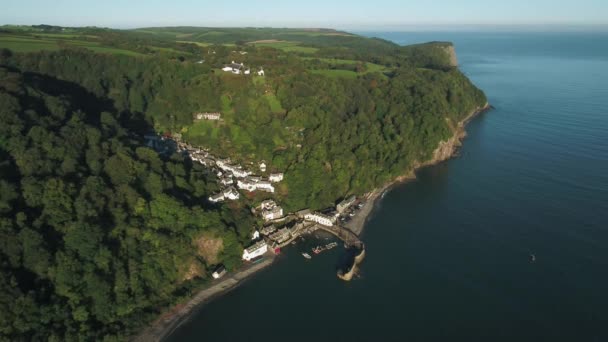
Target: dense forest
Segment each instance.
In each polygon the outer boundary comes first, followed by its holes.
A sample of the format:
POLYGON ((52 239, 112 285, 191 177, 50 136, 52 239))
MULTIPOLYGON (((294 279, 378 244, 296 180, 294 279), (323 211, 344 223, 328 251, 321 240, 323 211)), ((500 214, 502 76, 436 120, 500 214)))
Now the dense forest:
POLYGON ((286 173, 275 194, 287 211, 327 208, 346 195, 364 193, 410 170, 414 162, 428 159, 439 142, 452 136, 456 123, 486 103, 485 96, 451 62, 444 42, 403 47, 388 42, 332 31, 299 32, 228 30, 225 38, 201 43, 206 31, 187 28, 123 31, 91 29, 76 32, 87 40, 96 39, 143 55, 99 53, 78 45, 25 53, 0 49, 0 268, 0 334, 9 340, 73 340, 122 339, 158 315, 159 310, 188 296, 191 290, 205 283, 213 266, 222 262, 230 269, 237 268, 255 222, 249 213, 250 199, 223 206, 212 206, 204 199, 217 188, 212 174, 178 154, 162 155, 144 145, 143 135, 152 132, 180 133, 186 142, 210 148, 214 154, 246 163, 265 160, 270 169, 286 173), (263 69, 266 76, 231 74, 220 69, 234 59, 255 71, 263 69), (193 112, 221 111, 222 122, 195 122, 193 112), (291 41, 252 44, 246 41, 266 37, 291 41), (160 46, 171 53, 146 53, 160 46))

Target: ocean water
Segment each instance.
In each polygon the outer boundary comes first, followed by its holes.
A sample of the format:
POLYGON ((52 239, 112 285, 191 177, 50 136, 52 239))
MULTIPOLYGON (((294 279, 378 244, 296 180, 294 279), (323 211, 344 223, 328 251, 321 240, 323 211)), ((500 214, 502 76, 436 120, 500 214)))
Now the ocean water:
POLYGON ((343 251, 337 248, 307 261, 299 254, 305 245, 289 247, 276 263, 235 290, 205 306, 168 338, 172 341, 562 341, 608 341, 608 33, 496 33, 462 32, 372 33, 362 33, 406 44, 437 40, 454 41, 462 70, 485 92, 495 109, 472 120, 460 157, 420 171, 416 181, 397 186, 384 196, 362 234, 368 250, 359 278, 347 284, 336 277, 335 270, 343 251))

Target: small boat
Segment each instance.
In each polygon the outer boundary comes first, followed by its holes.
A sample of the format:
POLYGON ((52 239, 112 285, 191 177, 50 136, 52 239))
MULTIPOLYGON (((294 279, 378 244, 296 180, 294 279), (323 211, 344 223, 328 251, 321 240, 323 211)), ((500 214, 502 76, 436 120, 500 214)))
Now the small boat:
POLYGON ((325 249, 331 249, 339 245, 335 242, 332 242, 328 244, 325 247, 325 249))
POLYGON ((312 257, 307 253, 303 252, 302 255, 307 259, 311 259, 312 257))
POLYGON ((312 251, 314 254, 318 254, 322 252, 324 249, 324 248, 320 246, 316 246, 318 247, 313 248, 312 251))
POLYGON ((531 262, 535 262, 536 260, 536 258, 534 254, 530 254, 530 260, 531 262))

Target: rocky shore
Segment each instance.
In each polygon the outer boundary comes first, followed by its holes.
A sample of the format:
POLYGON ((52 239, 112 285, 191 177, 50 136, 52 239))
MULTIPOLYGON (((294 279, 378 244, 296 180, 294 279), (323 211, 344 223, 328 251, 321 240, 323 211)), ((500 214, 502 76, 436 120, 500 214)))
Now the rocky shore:
POLYGON ((273 256, 268 255, 263 261, 244 268, 233 274, 228 274, 220 280, 216 280, 208 287, 200 291, 192 298, 187 303, 178 305, 155 321, 146 329, 137 336, 132 339, 132 341, 139 342, 156 342, 161 341, 167 337, 189 318, 194 311, 210 301, 236 288, 252 275, 272 264, 274 260, 273 256))
POLYGON ((359 236, 362 232, 364 227, 370 216, 384 193, 388 191, 393 187, 399 184, 416 179, 415 173, 418 169, 440 163, 454 156, 462 145, 462 141, 466 136, 466 132, 465 128, 469 121, 479 114, 486 112, 492 108, 487 102, 483 107, 480 107, 473 111, 453 128, 454 133, 452 137, 446 141, 441 141, 438 147, 434 150, 432 158, 423 162, 415 162, 410 171, 398 177, 379 188, 375 189, 366 195, 366 203, 352 220, 344 225, 359 236))

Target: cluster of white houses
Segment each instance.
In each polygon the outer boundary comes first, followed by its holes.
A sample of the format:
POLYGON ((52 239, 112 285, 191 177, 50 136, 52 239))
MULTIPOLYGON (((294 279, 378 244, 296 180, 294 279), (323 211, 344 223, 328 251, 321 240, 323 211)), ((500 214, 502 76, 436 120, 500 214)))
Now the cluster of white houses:
MULTIPOLYGON (((184 152, 189 156, 191 160, 199 163, 206 167, 214 169, 218 178, 218 182, 221 186, 221 191, 209 197, 209 201, 215 203, 227 200, 235 200, 239 198, 239 192, 235 189, 234 185, 240 189, 252 192, 258 190, 270 192, 276 191, 273 183, 280 182, 283 178, 283 173, 271 173, 267 179, 257 176, 253 176, 251 171, 247 170, 240 165, 232 163, 229 158, 223 159, 217 158, 210 154, 207 150, 193 147, 185 143, 177 141, 177 145, 178 151, 184 152)), ((198 113, 203 115, 206 113, 198 113)))
MULTIPOLYGON (((267 179, 252 175, 251 171, 247 170, 240 165, 232 163, 229 158, 224 159, 216 158, 204 149, 194 147, 176 140, 178 151, 184 152, 194 161, 214 170, 218 177, 218 181, 222 186, 219 192, 209 197, 209 201, 215 203, 227 200, 237 200, 241 196, 234 185, 236 182, 236 187, 243 190, 252 191, 260 190, 270 192, 276 191, 273 184, 283 180, 283 173, 270 173, 267 179)), ((336 219, 355 203, 356 198, 352 196, 336 205, 336 215, 329 215, 318 212, 312 212, 307 209, 297 212, 296 216, 300 218, 300 222, 290 228, 285 227, 278 229, 272 224, 264 227, 253 235, 254 244, 243 251, 242 257, 246 262, 268 253, 269 248, 276 249, 306 231, 311 226, 305 224, 301 220, 331 227, 336 224, 336 219)), ((276 222, 284 217, 284 210, 274 200, 269 199, 262 202, 258 208, 262 219, 266 222, 276 222)), ((213 274, 213 278, 219 278, 225 273, 225 269, 219 269, 213 274)), ((265 172, 266 168, 265 161, 259 164, 260 171, 265 172)), ((214 113, 197 113, 202 115, 214 113)))
MULTIPOLYGON (((240 74, 249 75, 251 72, 250 68, 245 68, 245 67, 243 63, 236 63, 235 61, 231 61, 231 63, 226 65, 221 69, 226 72, 230 72, 234 74, 240 74)), ((261 68, 256 72, 258 76, 264 76, 264 70, 261 68)))
POLYGON ((221 118, 221 113, 217 112, 202 112, 200 113, 195 113, 194 115, 194 119, 197 120, 220 120, 221 118))

